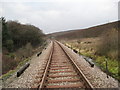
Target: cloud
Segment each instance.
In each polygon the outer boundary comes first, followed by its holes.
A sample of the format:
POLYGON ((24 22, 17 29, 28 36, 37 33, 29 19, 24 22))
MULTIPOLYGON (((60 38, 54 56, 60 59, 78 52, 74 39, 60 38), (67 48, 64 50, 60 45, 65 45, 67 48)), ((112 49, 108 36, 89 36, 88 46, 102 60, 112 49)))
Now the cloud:
POLYGON ((36 0, 23 0, 10 0, 13 2, 7 1, 9 0, 4 0, 4 2, 2 2, 2 11, 0 10, 4 16, 9 20, 18 20, 22 23, 30 23, 38 27, 44 31, 42 32, 49 33, 59 31, 65 31, 63 30, 73 29, 84 28, 100 24, 110 22, 108 21, 113 21, 117 20, 118 12, 118 8, 117 4, 119 0, 79 0, 38 0, 40 1, 36 0))

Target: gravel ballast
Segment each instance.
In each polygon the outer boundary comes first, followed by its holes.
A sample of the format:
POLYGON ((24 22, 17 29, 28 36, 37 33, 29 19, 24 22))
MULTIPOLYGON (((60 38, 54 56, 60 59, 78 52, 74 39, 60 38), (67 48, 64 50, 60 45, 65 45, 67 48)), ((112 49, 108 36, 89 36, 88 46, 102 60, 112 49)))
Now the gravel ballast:
POLYGON ((101 68, 99 68, 96 66, 95 66, 92 68, 88 62, 85 61, 83 57, 75 53, 69 48, 65 46, 62 44, 61 43, 62 46, 67 52, 76 63, 80 68, 83 73, 85 74, 86 78, 90 81, 94 88, 118 88, 118 81, 113 78, 112 78, 110 75, 108 79, 106 73, 104 73, 104 72, 99 69, 101 68))

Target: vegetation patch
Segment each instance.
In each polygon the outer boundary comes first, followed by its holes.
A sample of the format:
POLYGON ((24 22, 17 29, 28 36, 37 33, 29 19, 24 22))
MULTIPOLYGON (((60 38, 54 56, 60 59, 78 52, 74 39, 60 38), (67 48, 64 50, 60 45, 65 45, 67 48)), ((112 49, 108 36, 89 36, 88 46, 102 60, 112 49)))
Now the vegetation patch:
POLYGON ((4 81, 8 79, 9 77, 13 75, 14 72, 15 74, 15 70, 10 70, 9 72, 1 76, 0 79, 2 79, 4 81))
MULTIPOLYGON (((119 69, 118 60, 109 58, 110 57, 103 56, 95 55, 90 52, 88 52, 85 50, 79 50, 82 51, 78 53, 85 56, 86 56, 93 59, 93 61, 99 68, 100 66, 100 69, 109 75, 113 77, 119 81, 120 81, 119 71, 118 73, 119 70, 117 69, 119 69), (106 62, 107 64, 107 70, 106 67, 106 62)), ((72 50, 73 48, 77 50, 79 49, 72 44, 72 50)), ((64 44, 67 46, 71 46, 70 43, 68 44, 64 44)))
POLYGON ((20 66, 21 68, 24 64, 25 66, 25 62, 26 63, 31 59, 28 58, 23 60, 22 60, 14 70, 11 70, 5 74, 3 74, 0 78, 1 79, 4 81, 6 80, 16 72, 18 72, 16 71, 20 69, 20 66))
POLYGON ((106 72, 108 74, 116 79, 120 81, 120 76, 118 75, 119 72, 118 72, 119 66, 118 66, 118 61, 117 60, 114 60, 104 56, 97 56, 97 55, 88 54, 88 53, 81 53, 82 55, 92 58, 94 63, 95 62, 98 67, 100 67, 102 69, 102 71, 106 72), (107 63, 107 69, 106 69, 106 63, 107 63), (108 69, 108 70, 107 70, 108 69))
POLYGON ((46 37, 45 39, 46 35, 42 32, 42 30, 35 26, 30 24, 22 24, 17 21, 5 21, 7 20, 3 17, 1 17, 0 20, 1 20, 2 28, 2 75, 5 74, 11 70, 13 70, 17 67, 20 62, 21 64, 23 60, 23 63, 25 59, 31 56, 35 53, 36 53, 37 49, 39 50, 38 47, 42 47, 43 43, 46 42, 46 37))

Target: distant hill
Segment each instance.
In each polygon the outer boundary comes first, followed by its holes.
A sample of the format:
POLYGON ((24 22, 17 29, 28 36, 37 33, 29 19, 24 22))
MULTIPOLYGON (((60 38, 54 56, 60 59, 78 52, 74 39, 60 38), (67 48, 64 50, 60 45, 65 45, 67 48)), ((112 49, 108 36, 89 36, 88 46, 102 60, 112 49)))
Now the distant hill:
POLYGON ((68 40, 72 39, 87 38, 94 37, 98 37, 104 34, 105 34, 114 28, 116 28, 114 29, 118 28, 118 22, 120 22, 120 21, 116 21, 116 22, 109 23, 97 26, 88 28, 86 29, 71 30, 70 31, 56 32, 57 33, 48 34, 49 37, 54 37, 54 38, 59 40, 60 39, 64 39, 68 40))

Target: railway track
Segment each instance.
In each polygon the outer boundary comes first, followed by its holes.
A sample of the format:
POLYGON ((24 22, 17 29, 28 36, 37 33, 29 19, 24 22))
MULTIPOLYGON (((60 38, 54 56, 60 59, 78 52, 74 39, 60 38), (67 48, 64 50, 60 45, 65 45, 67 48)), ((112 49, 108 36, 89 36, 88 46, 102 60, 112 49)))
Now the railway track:
POLYGON ((44 71, 42 78, 40 82, 40 85, 36 88, 86 88, 93 89, 93 87, 81 71, 75 63, 67 53, 62 47, 59 42, 52 42, 53 46, 52 44, 52 49, 49 56, 48 61, 46 63, 44 71))

